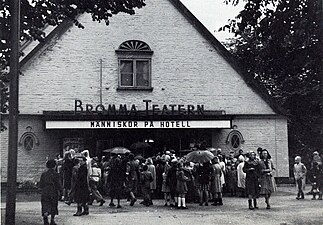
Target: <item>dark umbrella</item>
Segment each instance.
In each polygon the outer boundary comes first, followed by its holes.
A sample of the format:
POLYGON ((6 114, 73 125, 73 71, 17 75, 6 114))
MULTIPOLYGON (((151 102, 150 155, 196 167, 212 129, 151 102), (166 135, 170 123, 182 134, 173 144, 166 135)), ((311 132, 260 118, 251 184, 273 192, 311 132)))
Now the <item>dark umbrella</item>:
POLYGON ((115 148, 103 150, 103 152, 107 153, 120 154, 124 154, 128 152, 130 152, 130 150, 124 147, 113 147, 115 148))
POLYGON ((210 151, 204 150, 197 150, 199 151, 194 151, 187 154, 186 159, 187 161, 197 163, 202 163, 207 162, 213 159, 214 157, 214 156, 210 151))
POLYGON ((130 147, 130 149, 136 149, 134 150, 139 149, 144 149, 151 148, 151 145, 147 144, 149 143, 143 142, 135 142, 137 143, 133 143, 130 147))

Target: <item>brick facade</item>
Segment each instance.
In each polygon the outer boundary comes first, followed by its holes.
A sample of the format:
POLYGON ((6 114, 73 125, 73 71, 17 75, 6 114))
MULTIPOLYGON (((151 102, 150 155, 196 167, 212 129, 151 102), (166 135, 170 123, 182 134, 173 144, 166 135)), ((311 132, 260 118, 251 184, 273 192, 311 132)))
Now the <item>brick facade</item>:
MULTIPOLYGON (((245 138, 244 150, 255 150, 260 146, 269 150, 273 157, 278 169, 278 176, 288 177, 287 119, 276 115, 275 111, 253 89, 248 86, 239 74, 173 5, 167 0, 154 0, 142 9, 136 11, 136 15, 131 16, 123 14, 112 17, 109 27, 102 23, 92 22, 89 15, 84 15, 79 18, 80 22, 85 26, 84 30, 74 27, 69 28, 61 37, 54 39, 38 54, 22 68, 23 76, 20 77, 19 104, 20 115, 25 115, 19 122, 19 135, 23 134, 27 126, 31 126, 38 138, 40 143, 32 152, 27 152, 20 147, 18 158, 18 181, 34 179, 43 167, 46 156, 52 157, 60 151, 61 142, 59 133, 45 131, 43 127, 43 122, 40 118, 44 111, 74 111, 74 99, 80 99, 86 104, 99 104, 100 96, 100 60, 102 59, 102 75, 103 85, 102 96, 103 104, 135 104, 139 106, 138 110, 144 110, 143 99, 149 99, 156 104, 204 104, 206 110, 224 110, 227 115, 235 115, 233 122, 245 138), (121 43, 128 40, 140 40, 146 42, 154 52, 152 56, 152 83, 153 91, 117 91, 118 83, 118 63, 115 51, 121 43)), ((1 136, 1 174, 2 182, 6 180, 7 130, 1 136)), ((213 130, 214 136, 212 140, 215 147, 226 148, 225 141, 227 135, 230 130, 213 130)))

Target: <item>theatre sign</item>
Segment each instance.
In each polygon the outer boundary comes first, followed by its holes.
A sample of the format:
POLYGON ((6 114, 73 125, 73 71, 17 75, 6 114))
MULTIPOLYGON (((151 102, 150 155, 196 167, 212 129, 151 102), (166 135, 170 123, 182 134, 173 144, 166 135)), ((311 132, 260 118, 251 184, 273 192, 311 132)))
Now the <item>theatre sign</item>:
POLYGON ((112 104, 105 105, 99 104, 100 105, 85 104, 80 100, 75 100, 74 115, 74 119, 64 120, 57 119, 55 120, 47 120, 45 124, 46 129, 123 129, 158 128, 158 129, 169 128, 231 128, 231 120, 218 118, 213 120, 209 118, 204 118, 205 114, 204 105, 189 105, 175 104, 163 105, 153 104, 151 100, 143 100, 143 106, 144 110, 137 110, 137 106, 133 104, 130 106, 123 104, 118 105, 112 104), (86 119, 79 119, 83 116, 86 116, 86 119))
POLYGON ((117 129, 148 128, 161 128, 159 129, 166 128, 231 128, 231 120, 186 120, 176 121, 174 120, 156 121, 151 120, 147 121, 134 121, 132 120, 126 121, 121 121, 46 121, 46 129, 117 129))

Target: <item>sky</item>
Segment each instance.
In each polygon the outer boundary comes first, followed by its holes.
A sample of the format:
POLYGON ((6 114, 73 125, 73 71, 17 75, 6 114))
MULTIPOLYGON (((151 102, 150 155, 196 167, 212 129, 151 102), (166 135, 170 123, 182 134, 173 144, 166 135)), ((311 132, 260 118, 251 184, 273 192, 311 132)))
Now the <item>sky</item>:
POLYGON ((182 3, 199 19, 220 42, 223 42, 227 38, 233 37, 233 35, 227 32, 218 32, 218 29, 222 26, 227 24, 229 19, 234 19, 235 17, 243 7, 242 3, 237 6, 233 6, 230 4, 226 5, 223 0, 181 0, 182 3))

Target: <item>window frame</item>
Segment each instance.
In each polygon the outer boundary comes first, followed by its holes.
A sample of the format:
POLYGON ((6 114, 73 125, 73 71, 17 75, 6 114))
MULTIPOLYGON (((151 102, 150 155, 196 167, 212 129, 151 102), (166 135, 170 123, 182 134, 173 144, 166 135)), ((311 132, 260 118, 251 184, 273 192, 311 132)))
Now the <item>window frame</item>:
POLYGON ((117 90, 134 90, 151 91, 153 90, 152 83, 152 58, 153 52, 147 44, 141 41, 135 40, 129 40, 131 41, 127 41, 123 42, 115 52, 116 52, 118 60, 118 85, 117 90), (133 74, 132 72, 133 80, 133 86, 127 86, 121 85, 121 61, 132 61, 133 65, 133 74), (139 61, 147 61, 148 63, 148 86, 139 86, 136 84, 137 80, 136 77, 137 73, 136 68, 136 62, 139 61), (134 47, 139 44, 145 47, 145 49, 144 50, 134 47), (128 44, 133 44, 132 47, 127 48, 126 50, 123 46, 128 44))
POLYGON ((230 150, 232 150, 236 152, 237 151, 241 149, 243 144, 245 143, 245 141, 243 137, 243 136, 240 131, 233 129, 235 130, 230 131, 230 132, 227 137, 226 142, 230 150), (236 147, 233 145, 237 143, 233 140, 234 138, 235 137, 237 138, 239 142, 237 147, 236 147))
POLYGON ((119 57, 118 60, 118 89, 136 89, 134 90, 142 89, 146 90, 147 89, 152 89, 151 74, 151 58, 135 57, 130 58, 126 57, 119 57), (146 86, 138 86, 137 83, 137 67, 136 63, 137 61, 148 62, 148 85, 146 86), (123 61, 127 61, 132 62, 132 71, 133 85, 131 86, 122 85, 121 83, 122 81, 121 66, 121 62, 123 61))

